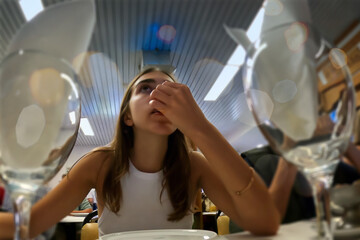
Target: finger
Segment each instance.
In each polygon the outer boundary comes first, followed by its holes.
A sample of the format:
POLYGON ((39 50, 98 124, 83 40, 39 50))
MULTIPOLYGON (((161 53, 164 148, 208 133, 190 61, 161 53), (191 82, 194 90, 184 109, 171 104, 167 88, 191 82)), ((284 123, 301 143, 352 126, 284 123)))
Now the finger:
POLYGON ((178 83, 170 82, 165 82, 161 85, 168 87, 172 89, 173 93, 178 94, 179 92, 183 92, 182 93, 187 95, 191 95, 191 92, 187 85, 178 83))
POLYGON ((165 115, 166 109, 166 104, 163 103, 157 100, 153 99, 154 100, 150 100, 149 105, 155 109, 159 111, 165 115))
POLYGON ((150 99, 152 100, 156 100, 160 101, 165 104, 167 99, 169 98, 169 95, 165 92, 160 90, 156 88, 156 89, 153 90, 150 95, 150 99))
POLYGON ((175 88, 165 85, 161 84, 159 84, 154 91, 157 90, 158 90, 168 95, 169 96, 173 95, 174 93, 175 88))
POLYGON ((168 81, 166 81, 161 84, 164 86, 166 86, 174 88, 180 88, 182 84, 168 81))

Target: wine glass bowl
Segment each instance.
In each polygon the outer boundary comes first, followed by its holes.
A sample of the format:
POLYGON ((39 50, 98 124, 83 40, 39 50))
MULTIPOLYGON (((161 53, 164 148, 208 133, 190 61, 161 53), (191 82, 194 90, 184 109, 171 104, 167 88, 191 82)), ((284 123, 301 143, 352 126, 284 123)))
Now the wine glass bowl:
MULTIPOLYGON (((32 196, 37 188, 52 178, 66 161, 75 143, 80 120, 80 99, 76 81, 76 75, 71 66, 65 60, 37 50, 25 50, 14 52, 6 56, 0 64, 0 170, 1 176, 11 193, 14 201, 19 197, 26 198, 25 202, 30 202, 32 196)), ((28 237, 23 234, 25 239, 28 237)))
POLYGON ((322 223, 326 220, 329 224, 327 204, 319 200, 320 194, 323 198, 332 182, 333 174, 342 154, 346 149, 352 133, 355 110, 355 95, 350 72, 346 64, 346 55, 339 49, 331 47, 311 25, 299 22, 294 22, 279 26, 262 33, 259 39, 252 44, 247 50, 247 54, 243 68, 243 82, 248 104, 251 110, 260 130, 269 143, 271 147, 289 161, 297 166, 307 177, 313 187, 314 194, 320 228, 328 228, 319 231, 319 235, 331 240, 331 225, 322 223))

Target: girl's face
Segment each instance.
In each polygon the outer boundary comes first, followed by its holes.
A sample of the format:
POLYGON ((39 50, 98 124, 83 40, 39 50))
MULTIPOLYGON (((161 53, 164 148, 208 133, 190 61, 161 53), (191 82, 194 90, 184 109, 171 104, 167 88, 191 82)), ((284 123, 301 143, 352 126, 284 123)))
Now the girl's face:
POLYGON ((125 120, 125 124, 133 127, 135 133, 138 130, 144 130, 155 134, 164 135, 169 135, 173 133, 176 129, 170 121, 161 113, 149 105, 150 97, 150 93, 155 89, 157 85, 161 84, 165 81, 169 81, 174 82, 169 76, 161 72, 151 72, 141 76, 135 83, 132 88, 132 93, 129 104, 130 112, 126 115, 125 120))

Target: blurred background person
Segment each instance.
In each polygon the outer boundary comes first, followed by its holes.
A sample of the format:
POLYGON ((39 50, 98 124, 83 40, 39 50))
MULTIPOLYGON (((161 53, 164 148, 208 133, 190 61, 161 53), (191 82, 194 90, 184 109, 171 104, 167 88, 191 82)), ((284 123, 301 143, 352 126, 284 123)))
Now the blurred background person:
MULTIPOLYGON (((277 154, 268 146, 256 148, 240 154, 256 172, 261 176, 268 188, 271 196, 281 216, 283 224, 311 218, 315 217, 315 209, 311 187, 304 175, 298 171, 297 167, 286 160, 277 154)), ((360 179, 360 175, 358 169, 360 158, 360 151, 353 143, 349 143, 348 148, 336 169, 334 175, 333 186, 340 184, 351 184, 355 181, 360 179)), ((230 220, 229 229, 230 233, 243 231, 230 220)))
POLYGON ((87 199, 91 205, 93 210, 97 210, 97 206, 96 191, 93 187, 89 192, 86 198, 87 198, 87 199))

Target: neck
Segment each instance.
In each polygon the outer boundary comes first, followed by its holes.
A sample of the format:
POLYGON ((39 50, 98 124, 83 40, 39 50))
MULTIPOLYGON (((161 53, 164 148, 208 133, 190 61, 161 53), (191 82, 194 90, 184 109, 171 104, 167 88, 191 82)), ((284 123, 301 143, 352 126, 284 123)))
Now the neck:
POLYGON ((168 136, 158 135, 153 134, 148 132, 142 132, 134 130, 134 146, 133 151, 131 155, 131 160, 135 167, 139 170, 145 172, 156 172, 161 170, 163 166, 163 162, 165 157, 168 145, 168 136))

